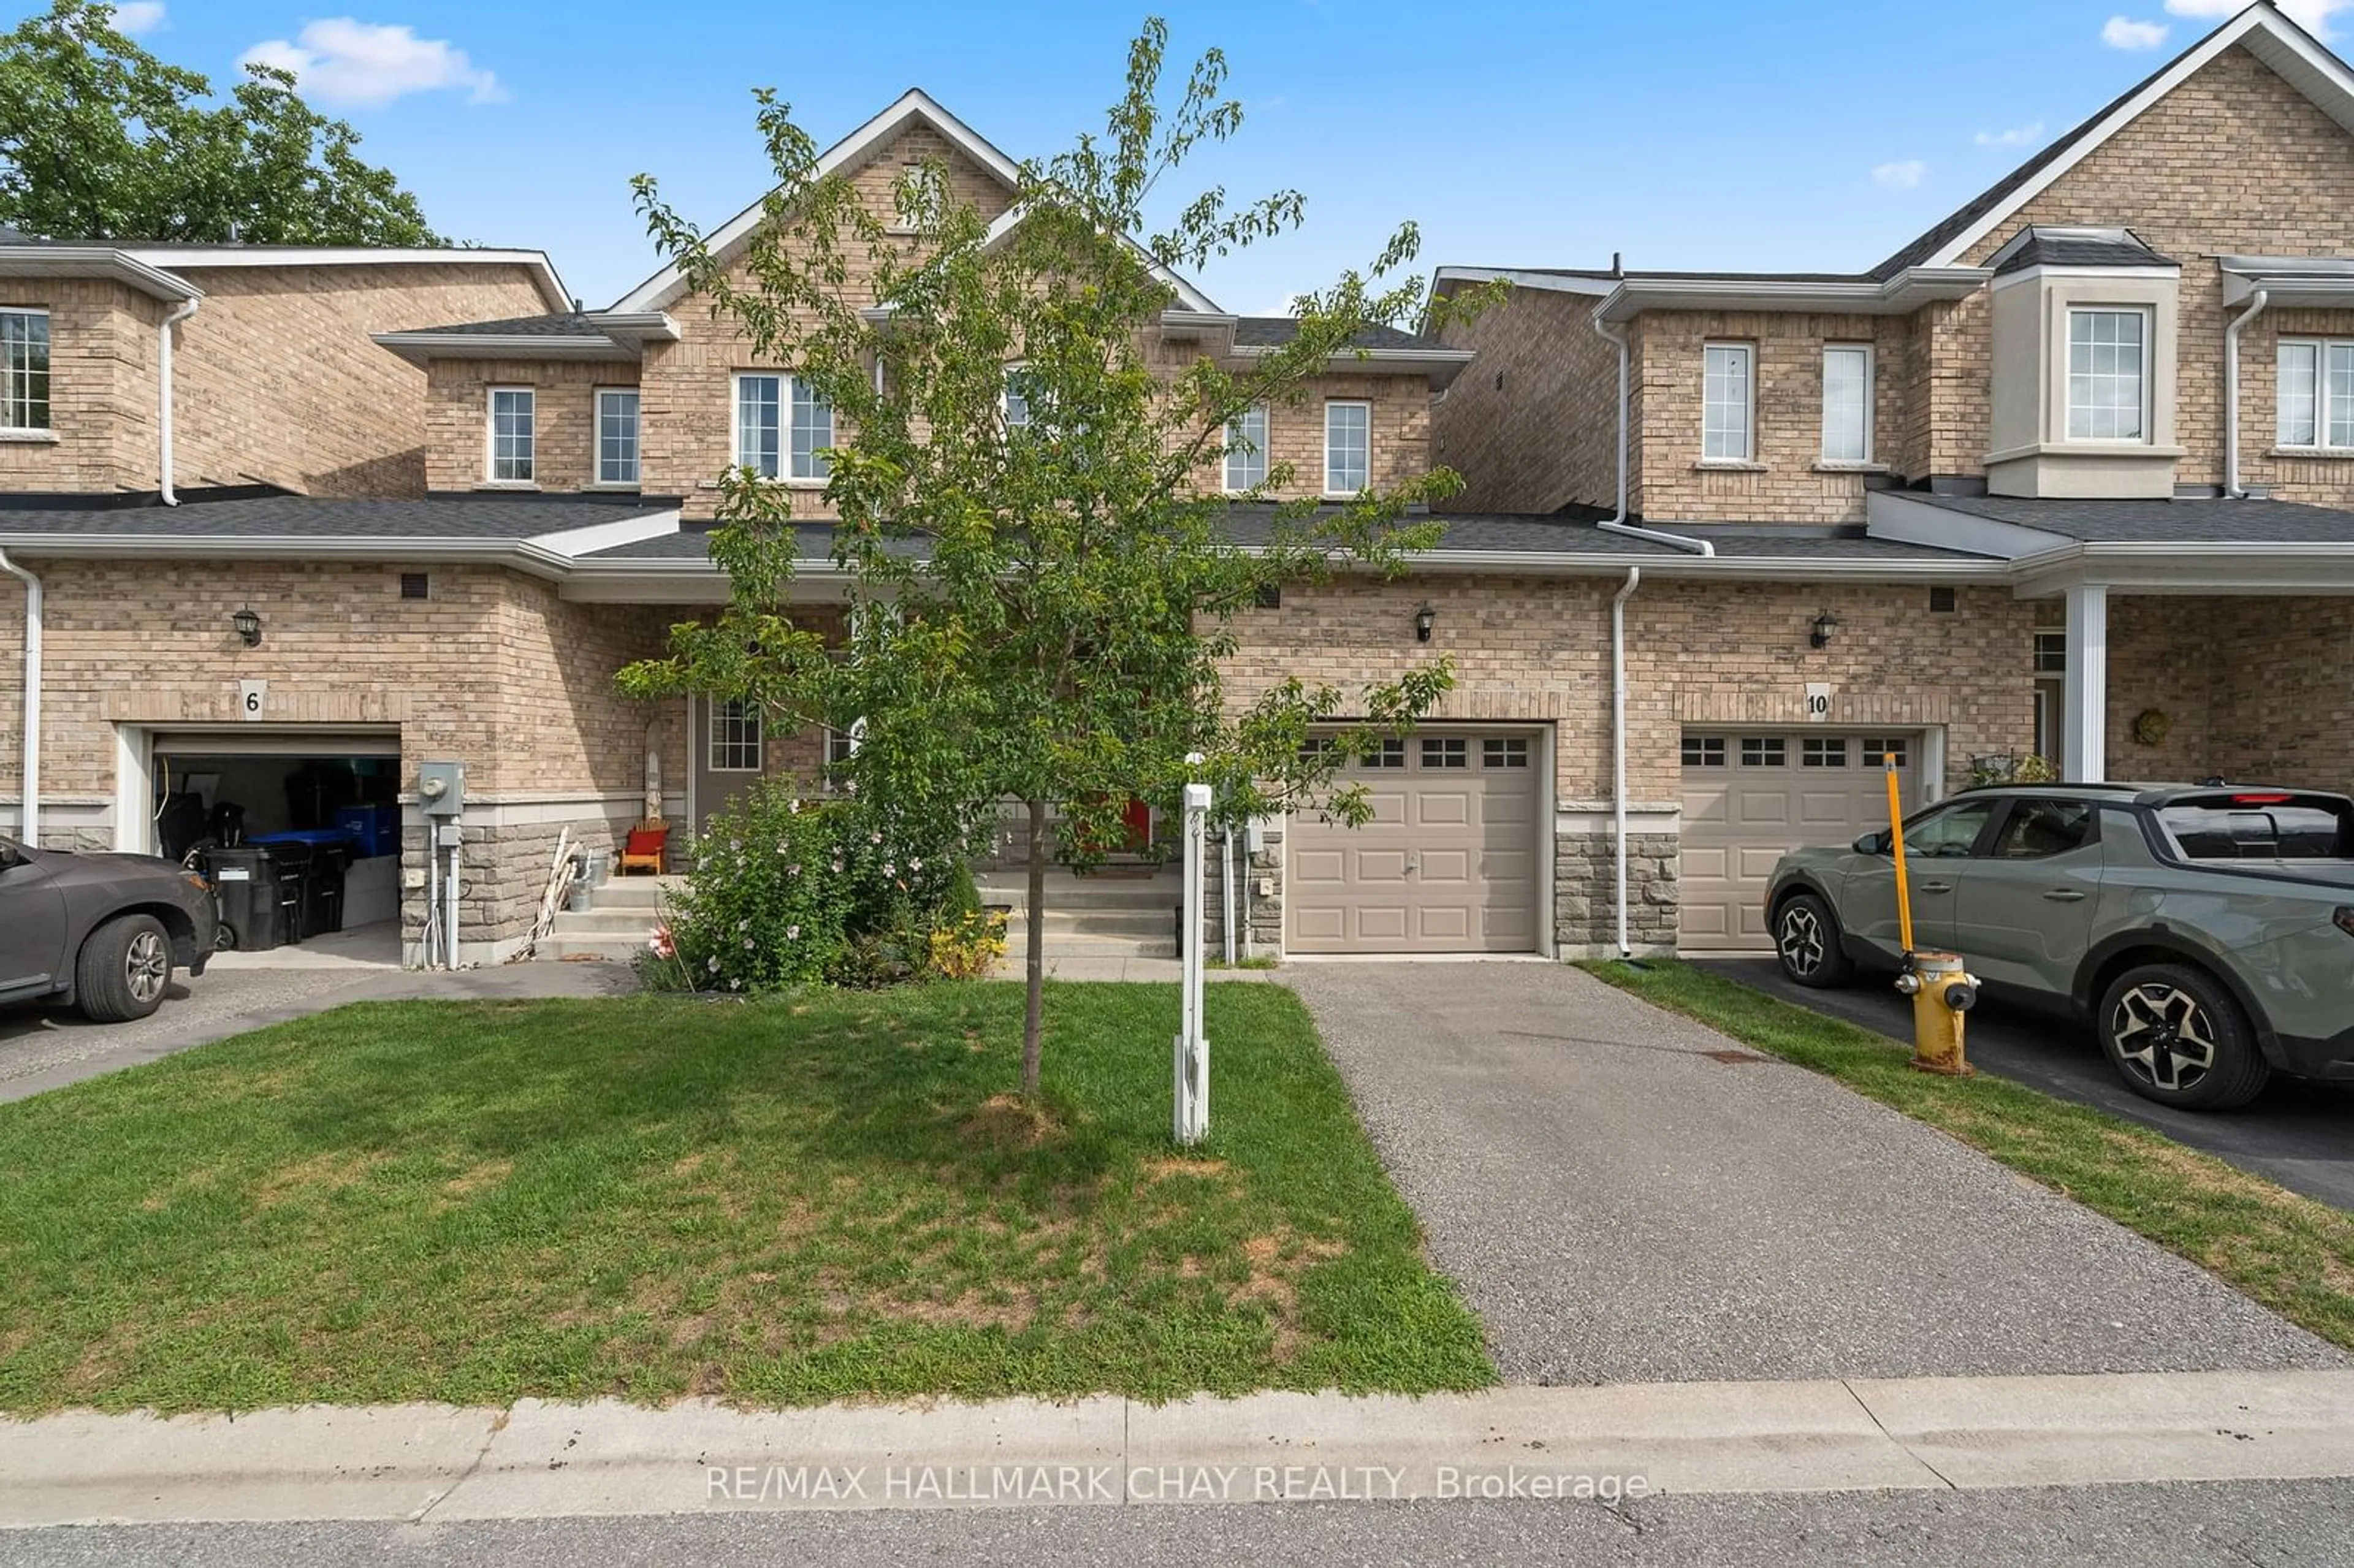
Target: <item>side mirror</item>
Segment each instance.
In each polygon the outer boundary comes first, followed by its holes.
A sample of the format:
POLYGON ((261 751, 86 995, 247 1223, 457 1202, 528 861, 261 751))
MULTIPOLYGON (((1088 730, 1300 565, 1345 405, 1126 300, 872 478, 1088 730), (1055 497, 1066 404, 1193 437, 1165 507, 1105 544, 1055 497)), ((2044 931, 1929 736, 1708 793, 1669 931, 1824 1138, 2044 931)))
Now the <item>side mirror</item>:
POLYGON ((1859 854, 1872 855, 1889 854, 1892 851, 1888 832, 1868 832, 1856 839, 1851 845, 1852 850, 1859 854))

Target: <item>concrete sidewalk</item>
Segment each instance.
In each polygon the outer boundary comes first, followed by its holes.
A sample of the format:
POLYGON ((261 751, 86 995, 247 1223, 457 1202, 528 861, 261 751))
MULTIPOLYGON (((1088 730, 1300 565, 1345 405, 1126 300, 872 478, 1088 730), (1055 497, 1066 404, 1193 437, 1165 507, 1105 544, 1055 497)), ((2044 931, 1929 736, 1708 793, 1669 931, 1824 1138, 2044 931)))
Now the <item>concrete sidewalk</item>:
POLYGON ((1660 1494, 1956 1490, 2132 1483, 2354 1477, 2354 1372, 1525 1388, 1423 1399, 1274 1393, 1150 1405, 1103 1395, 1060 1405, 1028 1400, 922 1407, 849 1405, 748 1414, 697 1401, 662 1409, 525 1401, 507 1410, 424 1405, 272 1410, 233 1418, 69 1414, 0 1425, 0 1527, 124 1521, 311 1520, 446 1521, 771 1510, 1396 1501, 1407 1499, 1618 1501, 1660 1494))
POLYGON ((1933 1129, 1806 1070, 1768 1058, 1565 967, 1360 964, 1288 968, 1282 979, 1308 1001, 1390 1175, 1427 1227, 1434 1263, 1461 1285, 1506 1381, 1530 1383, 2083 1373, 2349 1365, 2345 1352, 2283 1319, 2202 1270, 1933 1129))

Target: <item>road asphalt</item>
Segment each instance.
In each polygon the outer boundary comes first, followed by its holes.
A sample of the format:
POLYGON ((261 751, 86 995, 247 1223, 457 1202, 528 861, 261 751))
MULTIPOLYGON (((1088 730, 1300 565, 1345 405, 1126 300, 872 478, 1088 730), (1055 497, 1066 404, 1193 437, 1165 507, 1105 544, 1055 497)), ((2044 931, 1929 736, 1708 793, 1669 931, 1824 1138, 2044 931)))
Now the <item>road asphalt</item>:
POLYGON ((1483 1318, 1504 1380, 1532 1384, 2347 1365, 2347 1356, 2187 1262, 1932 1129, 1801 1068, 1759 1057, 1692 1021, 1664 1013, 1574 969, 1545 965, 1292 965, 1284 977, 1309 1003, 1387 1169, 1428 1230, 1432 1255, 1483 1318))
MULTIPOLYGON (((2131 1092, 2112 1067, 2088 1027, 1991 1000, 1967 1021, 1967 1053, 1978 1068, 2156 1128, 2179 1141, 2323 1202, 2354 1211, 2354 1087, 2278 1078, 2248 1107, 2223 1113, 2192 1113, 2162 1107, 2131 1092)), ((1884 981, 1866 977, 1852 986, 1829 991, 1808 990, 1788 980, 1771 959, 1706 960, 1708 966, 1759 990, 1909 1043, 1912 1038, 1911 1006, 1884 981)))

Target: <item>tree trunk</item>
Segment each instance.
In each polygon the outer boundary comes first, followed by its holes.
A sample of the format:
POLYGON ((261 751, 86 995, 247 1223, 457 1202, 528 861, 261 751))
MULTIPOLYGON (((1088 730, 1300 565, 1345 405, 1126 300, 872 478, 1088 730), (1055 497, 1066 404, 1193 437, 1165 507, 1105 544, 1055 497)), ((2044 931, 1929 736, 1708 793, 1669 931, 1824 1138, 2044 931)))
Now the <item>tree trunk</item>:
POLYGON ((1027 906, 1026 1000, 1022 1065, 1023 1094, 1034 1101, 1039 1096, 1042 1062, 1044 901, 1048 853, 1045 801, 1034 799, 1027 802, 1029 827, 1027 906))

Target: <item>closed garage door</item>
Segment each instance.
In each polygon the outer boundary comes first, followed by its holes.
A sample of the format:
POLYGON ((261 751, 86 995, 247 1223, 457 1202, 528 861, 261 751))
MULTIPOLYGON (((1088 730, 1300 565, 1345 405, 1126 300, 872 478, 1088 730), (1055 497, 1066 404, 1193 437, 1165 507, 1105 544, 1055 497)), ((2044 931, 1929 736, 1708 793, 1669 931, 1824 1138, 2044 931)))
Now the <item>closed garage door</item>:
POLYGON ((1293 818, 1286 899, 1287 950, 1297 953, 1527 952, 1539 948, 1539 823, 1543 792, 1541 737, 1434 730, 1393 742, 1341 776, 1366 784, 1374 817, 1355 830, 1304 813, 1293 818))
POLYGON ((1761 950, 1770 948, 1763 905, 1773 866, 1784 853, 1797 847, 1843 843, 1887 822, 1886 787, 1880 758, 1891 750, 1898 756, 1901 785, 1908 810, 1914 800, 1914 770, 1918 747, 1916 736, 1829 736, 1818 731, 1753 734, 1692 729, 1683 735, 1680 948, 1688 951, 1761 950))

